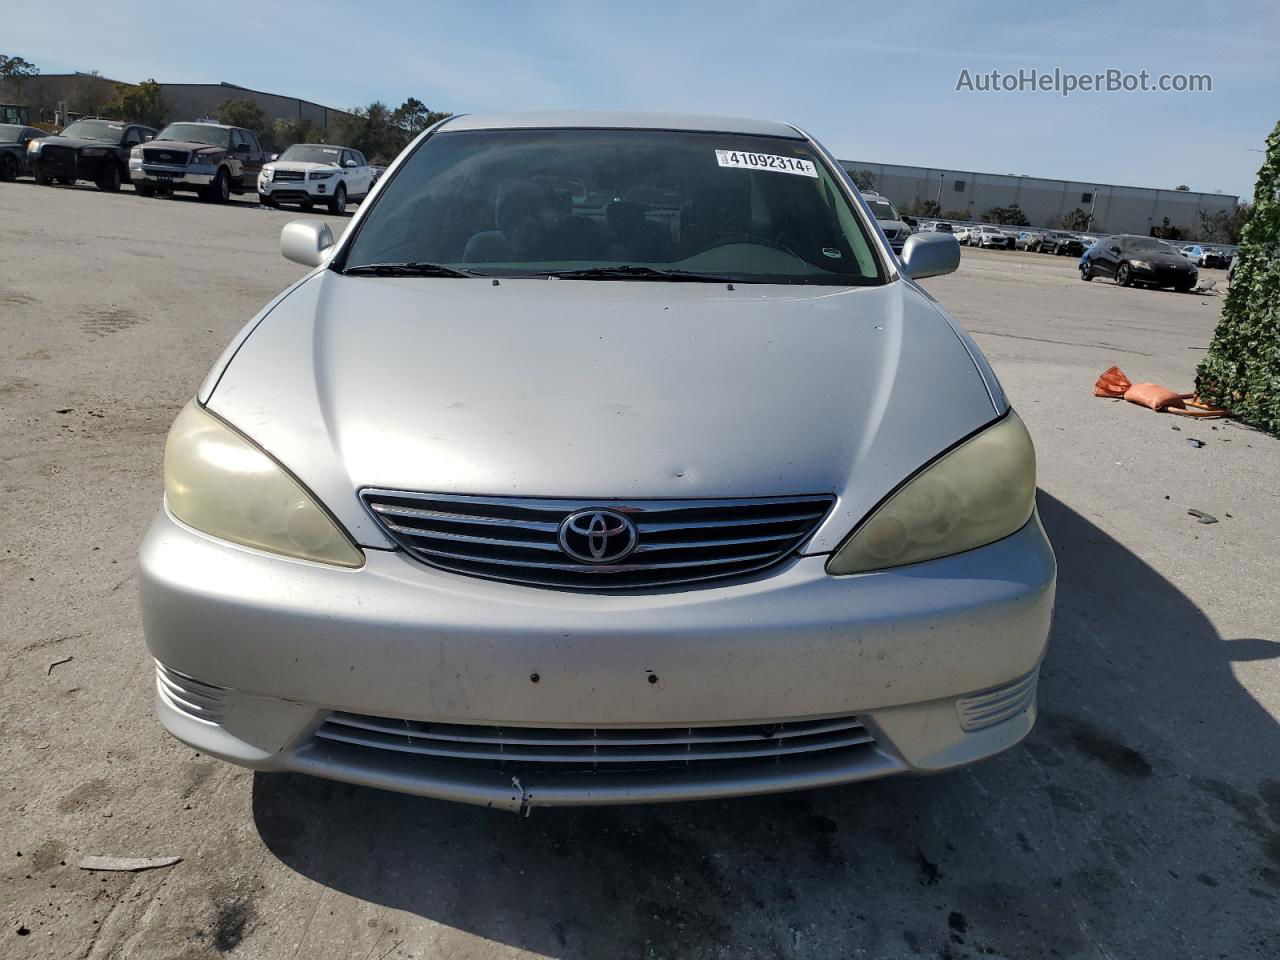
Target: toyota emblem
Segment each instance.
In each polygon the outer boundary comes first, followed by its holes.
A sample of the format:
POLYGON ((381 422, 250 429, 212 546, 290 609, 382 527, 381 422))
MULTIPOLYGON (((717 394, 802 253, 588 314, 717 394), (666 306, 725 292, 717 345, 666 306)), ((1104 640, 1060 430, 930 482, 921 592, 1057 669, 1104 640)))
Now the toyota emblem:
POLYGON ((623 514, 610 510, 590 509, 575 512, 566 517, 559 526, 558 541, 564 553, 579 561, 594 564, 607 564, 619 562, 631 554, 638 544, 638 532, 634 522, 623 514))

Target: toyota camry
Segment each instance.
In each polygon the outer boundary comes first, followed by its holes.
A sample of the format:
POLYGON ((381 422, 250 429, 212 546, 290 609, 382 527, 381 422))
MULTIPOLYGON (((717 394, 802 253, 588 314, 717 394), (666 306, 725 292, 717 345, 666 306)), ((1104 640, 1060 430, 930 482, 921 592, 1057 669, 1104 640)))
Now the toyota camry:
POLYGON ((1055 559, 1035 512, 1035 457, 1028 433, 975 342, 916 281, 956 269, 960 251, 949 233, 914 234, 897 257, 852 182, 820 143, 788 123, 681 115, 551 113, 452 117, 423 133, 384 175, 338 242, 319 220, 285 225, 282 254, 312 269, 246 324, 172 425, 164 455, 165 501, 141 548, 143 622, 155 668, 157 716, 171 733, 197 750, 236 763, 526 812, 536 805, 625 803, 753 794, 952 769, 1012 747, 1031 730, 1055 587, 1055 559))

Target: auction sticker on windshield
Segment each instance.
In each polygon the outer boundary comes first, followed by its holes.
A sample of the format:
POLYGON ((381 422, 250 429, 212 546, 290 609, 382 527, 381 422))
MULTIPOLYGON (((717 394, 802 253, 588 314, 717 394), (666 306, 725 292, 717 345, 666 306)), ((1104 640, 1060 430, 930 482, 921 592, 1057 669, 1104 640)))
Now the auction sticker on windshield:
POLYGON ((734 150, 719 150, 715 150, 718 166, 788 173, 815 178, 819 177, 813 161, 782 156, 734 150))

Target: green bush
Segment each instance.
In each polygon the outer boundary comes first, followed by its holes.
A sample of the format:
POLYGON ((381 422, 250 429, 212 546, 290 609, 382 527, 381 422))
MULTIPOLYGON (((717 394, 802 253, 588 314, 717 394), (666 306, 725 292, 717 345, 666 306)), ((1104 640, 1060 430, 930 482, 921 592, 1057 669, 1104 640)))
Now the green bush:
POLYGON ((1201 397, 1231 410, 1238 418, 1275 434, 1280 434, 1280 122, 1267 139, 1266 157, 1258 176, 1253 207, 1244 226, 1233 280, 1211 346, 1197 370, 1196 389, 1201 397))

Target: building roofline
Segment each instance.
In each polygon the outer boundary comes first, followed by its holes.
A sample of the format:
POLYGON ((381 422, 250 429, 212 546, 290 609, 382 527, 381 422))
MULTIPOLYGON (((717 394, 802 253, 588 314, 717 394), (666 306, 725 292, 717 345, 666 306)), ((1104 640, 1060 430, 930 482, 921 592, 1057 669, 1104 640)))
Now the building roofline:
POLYGON ((1078 179, 1072 180, 1037 176, 1026 174, 1012 174, 904 164, 899 164, 876 161, 858 161, 841 159, 837 161, 848 171, 864 168, 868 166, 893 167, 909 170, 916 170, 932 173, 954 174, 966 177, 982 176, 1003 178, 1009 180, 1032 180, 1065 186, 1078 185, 1148 191, 1190 196, 1234 199, 1239 206, 1240 195, 1189 190, 1181 191, 1171 188, 1108 183, 1096 180, 1078 179))
POLYGON ((282 99, 291 100, 326 110, 330 112, 353 116, 350 110, 332 107, 321 103, 303 98, 276 92, 259 90, 224 81, 216 83, 200 82, 168 81, 158 81, 161 87, 170 86, 225 88, 265 96, 278 97, 282 99))

